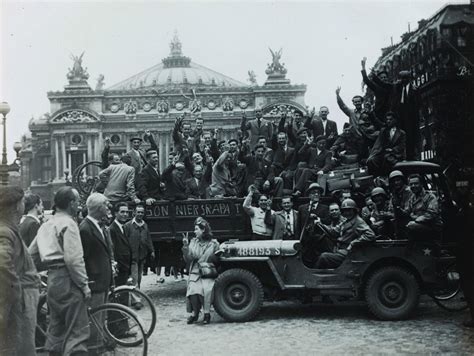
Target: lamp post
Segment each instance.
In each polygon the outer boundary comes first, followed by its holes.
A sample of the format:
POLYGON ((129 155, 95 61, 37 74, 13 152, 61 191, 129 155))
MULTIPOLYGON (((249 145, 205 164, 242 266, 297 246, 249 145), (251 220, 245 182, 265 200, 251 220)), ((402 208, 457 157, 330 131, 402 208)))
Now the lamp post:
POLYGON ((8 183, 8 163, 7 159, 6 138, 6 117, 7 115, 10 111, 10 107, 7 102, 3 102, 1 103, 0 104, 0 113, 3 117, 3 139, 2 158, 2 162, 0 166, 0 176, 1 184, 3 185, 7 185, 8 183))

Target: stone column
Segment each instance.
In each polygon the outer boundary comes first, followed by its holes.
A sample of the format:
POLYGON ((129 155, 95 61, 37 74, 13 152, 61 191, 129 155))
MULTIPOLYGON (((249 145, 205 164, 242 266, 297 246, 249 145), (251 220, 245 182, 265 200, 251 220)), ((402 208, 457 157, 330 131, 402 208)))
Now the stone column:
MULTIPOLYGON (((59 137, 57 136, 53 136, 54 143, 55 147, 55 169, 56 167, 55 176, 55 180, 58 180, 60 177, 60 165, 59 144, 59 137)), ((40 175, 41 177, 41 173, 40 171, 40 175)))
MULTIPOLYGON (((86 159, 87 159, 84 163, 89 161, 94 160, 94 157, 92 149, 92 135, 87 135, 87 152, 86 159)), ((88 170, 87 174, 90 175, 92 174, 92 168, 90 167, 88 167, 87 172, 88 170)))
POLYGON ((62 164, 61 175, 61 179, 64 179, 64 171, 67 166, 66 157, 66 152, 65 135, 61 135, 61 150, 62 164))
POLYGON ((72 152, 68 152, 70 153, 65 153, 67 154, 68 166, 69 169, 70 171, 71 176, 73 172, 72 167, 72 152))

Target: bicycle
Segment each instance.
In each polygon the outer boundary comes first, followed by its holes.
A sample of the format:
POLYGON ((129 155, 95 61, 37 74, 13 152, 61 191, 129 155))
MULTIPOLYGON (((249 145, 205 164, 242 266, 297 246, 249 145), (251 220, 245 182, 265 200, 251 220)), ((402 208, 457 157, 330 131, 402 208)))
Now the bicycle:
POLYGON ((156 310, 151 298, 135 286, 131 285, 120 285, 122 286, 112 287, 109 293, 108 298, 109 302, 114 303, 121 304, 131 308, 135 309, 135 313, 139 316, 145 331, 147 338, 153 333, 156 325, 156 310))

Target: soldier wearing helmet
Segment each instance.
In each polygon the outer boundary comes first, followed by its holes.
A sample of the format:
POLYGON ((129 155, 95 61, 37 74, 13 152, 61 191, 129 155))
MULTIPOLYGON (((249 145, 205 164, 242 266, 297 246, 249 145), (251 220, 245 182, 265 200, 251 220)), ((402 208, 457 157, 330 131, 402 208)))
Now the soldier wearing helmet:
POLYGON ((379 187, 375 187, 371 192, 370 196, 376 207, 372 210, 370 218, 370 225, 374 231, 378 234, 389 235, 393 234, 393 223, 394 217, 393 208, 386 192, 383 188, 379 187))
POLYGON ((342 202, 341 207, 342 214, 346 219, 341 228, 340 236, 337 239, 336 245, 333 250, 322 253, 315 266, 317 268, 337 268, 344 260, 349 252, 355 244, 365 241, 373 241, 377 237, 371 229, 358 214, 358 208, 354 200, 350 199, 347 199, 342 202))
POLYGON ((411 189, 407 186, 405 177, 402 172, 398 170, 393 170, 389 175, 389 183, 391 195, 390 201, 393 208, 397 226, 397 233, 402 234, 404 226, 408 223, 409 219, 408 208, 408 203, 412 194, 411 189))

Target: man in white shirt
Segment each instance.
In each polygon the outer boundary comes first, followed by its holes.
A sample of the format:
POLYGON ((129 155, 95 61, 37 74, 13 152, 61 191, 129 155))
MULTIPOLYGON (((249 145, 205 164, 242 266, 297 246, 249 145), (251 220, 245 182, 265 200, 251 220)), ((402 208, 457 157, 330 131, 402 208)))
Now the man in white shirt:
POLYGON ((86 301, 91 297, 84 259, 83 250, 79 229, 74 219, 76 215, 80 198, 78 192, 70 187, 61 187, 55 195, 54 202, 56 213, 46 223, 41 226, 35 239, 29 247, 29 252, 33 256, 39 255, 40 259, 48 268, 48 300, 49 324, 45 348, 52 355, 87 355, 87 341, 89 337, 89 331, 86 301))
POLYGON ((273 215, 274 211, 271 208, 271 200, 265 195, 260 195, 258 203, 259 207, 255 207, 251 206, 252 200, 256 190, 255 186, 251 185, 249 188, 249 192, 245 199, 243 203, 243 208, 245 212, 249 215, 253 232, 252 237, 253 240, 267 240, 272 239, 272 228, 265 223, 265 215, 268 209, 273 215))

